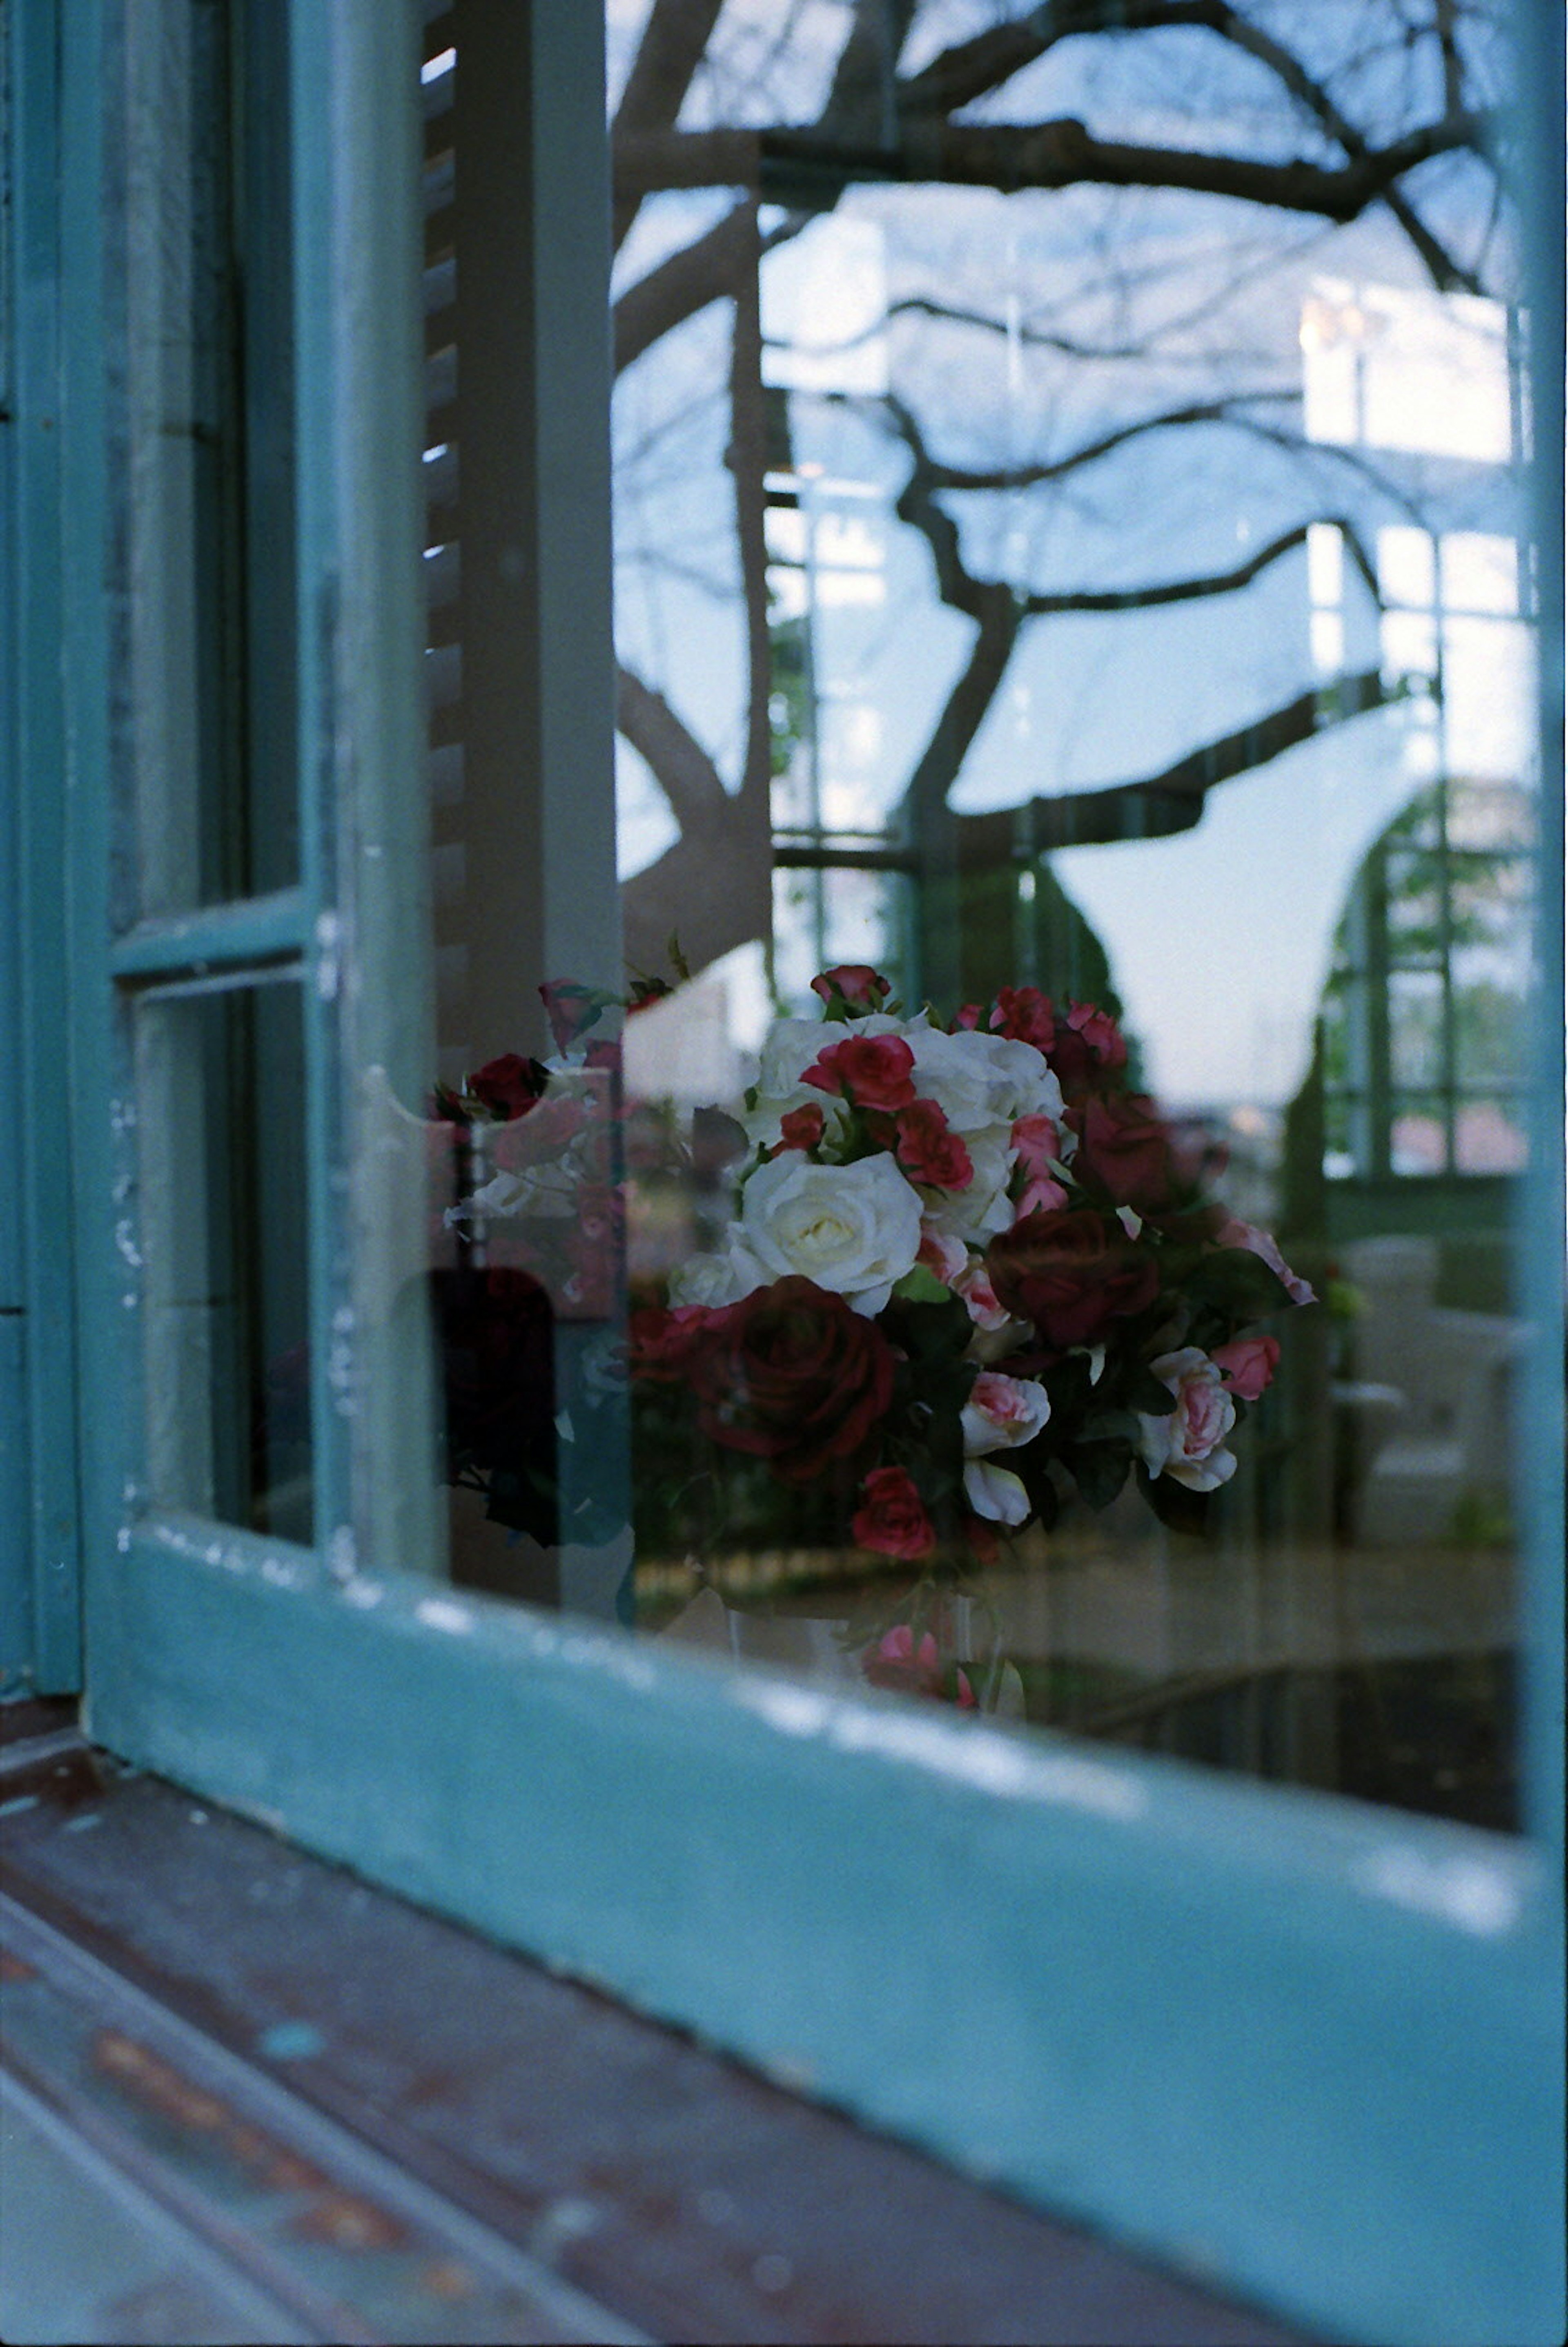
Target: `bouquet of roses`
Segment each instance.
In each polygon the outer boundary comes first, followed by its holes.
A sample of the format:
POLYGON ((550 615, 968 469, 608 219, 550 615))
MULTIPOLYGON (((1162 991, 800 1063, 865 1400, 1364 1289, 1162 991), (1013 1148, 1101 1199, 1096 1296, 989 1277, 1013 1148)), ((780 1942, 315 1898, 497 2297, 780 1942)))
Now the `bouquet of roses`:
POLYGON ((1095 1508, 1114 1500, 1131 1476, 1161 1518, 1191 1528, 1237 1463, 1228 1440, 1271 1378, 1280 1348, 1256 1323, 1311 1296, 1265 1233, 1232 1219, 1204 1190, 1205 1169, 1129 1079, 1125 1042, 1109 1016, 1084 1003, 1055 1007, 1034 988, 1009 989, 942 1028, 925 1011, 901 1016, 875 970, 850 965, 815 979, 823 1017, 775 1023, 747 1099, 732 1214, 718 1245, 679 1266, 664 1299, 632 1314, 628 1360, 655 1474, 666 1476, 670 1526, 697 1545, 741 1547, 772 1496, 833 1541, 911 1563, 969 1552, 990 1562, 1001 1534, 1052 1520, 1072 1488, 1095 1508))

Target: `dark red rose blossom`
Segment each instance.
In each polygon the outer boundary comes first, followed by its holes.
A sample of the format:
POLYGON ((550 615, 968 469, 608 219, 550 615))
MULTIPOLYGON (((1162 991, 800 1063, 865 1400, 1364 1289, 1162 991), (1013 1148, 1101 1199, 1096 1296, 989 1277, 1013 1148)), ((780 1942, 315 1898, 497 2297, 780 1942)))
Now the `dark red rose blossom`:
POLYGON ((873 1320, 854 1312, 843 1298, 793 1276, 712 1313, 686 1365, 704 1432, 722 1445, 767 1459, 783 1481, 806 1482, 834 1460, 848 1459, 860 1450, 891 1406, 895 1357, 873 1320))
POLYGON ((1010 1040, 1025 1041, 1049 1055, 1056 1030, 1056 1022, 1051 1002, 1035 986, 1000 989, 990 1019, 991 1030, 1010 1040))
POLYGON ((901 1037, 887 1034, 871 1037, 852 1034, 823 1050, 812 1065, 805 1070, 800 1081, 826 1092, 847 1096, 856 1107, 893 1112, 915 1101, 912 1050, 901 1037))
POLYGON ((1047 1056, 1069 1102, 1116 1081, 1127 1060, 1127 1046, 1111 1016, 1088 1004, 1074 1003, 1056 1017, 1054 1036, 1047 1056))
POLYGON ((1119 1070, 1126 1064, 1128 1054, 1126 1042, 1115 1022, 1109 1014, 1092 1005, 1075 1002, 1068 1008, 1064 1024, 1080 1037, 1084 1044, 1093 1052, 1100 1066, 1108 1071, 1119 1070))
POLYGON ((652 1306, 633 1311, 628 1318, 627 1361, 631 1376, 660 1381, 684 1381, 694 1353, 724 1317, 722 1310, 689 1305, 670 1309, 652 1306))
POLYGON ((1030 1319, 1050 1345, 1061 1348, 1096 1342, 1113 1320, 1137 1313, 1153 1302, 1159 1293, 1159 1274, 1151 1255, 1130 1240, 1117 1221, 1089 1207, 1033 1214, 993 1240, 986 1255, 993 1286, 1000 1301, 1019 1317, 1030 1319))
POLYGON ((512 1121, 527 1113, 545 1092, 549 1073, 538 1061, 512 1052, 498 1056, 467 1079, 466 1091, 503 1121, 512 1121))
POLYGON ((790 1149, 808 1151, 820 1143, 825 1128, 824 1111, 813 1103, 783 1113, 780 1120, 780 1142, 771 1153, 775 1155, 790 1149))
POLYGON ((962 1527, 974 1560, 982 1569, 989 1569, 997 1563, 1001 1552, 1001 1542, 994 1523, 972 1513, 964 1515, 962 1527))
POLYGON ((1125 1093, 1106 1096, 1092 1095, 1068 1112, 1080 1138, 1071 1169, 1077 1183, 1115 1205, 1128 1205, 1142 1214, 1155 1214, 1166 1209, 1191 1185, 1173 1153, 1169 1130, 1152 1102, 1143 1095, 1125 1093))
POLYGON ((973 1177, 973 1164, 963 1141, 950 1130, 944 1112, 932 1101, 918 1099, 897 1114, 895 1152, 898 1163, 912 1182, 955 1191, 968 1187, 973 1177))
POLYGON ((860 1545, 908 1562, 929 1555, 935 1544, 935 1532, 917 1486, 905 1469, 889 1465, 871 1470, 861 1485, 864 1503, 851 1520, 851 1537, 860 1545))

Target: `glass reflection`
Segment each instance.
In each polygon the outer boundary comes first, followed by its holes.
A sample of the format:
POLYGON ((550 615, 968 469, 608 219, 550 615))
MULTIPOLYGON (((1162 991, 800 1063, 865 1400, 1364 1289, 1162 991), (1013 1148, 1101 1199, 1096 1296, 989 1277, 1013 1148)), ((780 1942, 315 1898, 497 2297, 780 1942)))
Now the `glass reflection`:
POLYGON ((145 1251, 146 1389, 152 1499, 163 1505, 303 1542, 311 1538, 313 1517, 305 1196, 303 1027, 299 984, 281 979, 260 984, 148 995, 137 1006, 135 1036, 142 1111, 140 1195, 145 1251))
MULTIPOLYGON (((1324 8, 1278 23, 1075 31, 1025 7, 727 5, 682 44, 676 0, 617 0, 609 12, 616 170, 616 509, 620 861, 630 1010, 555 993, 547 1034, 530 997, 570 973, 495 949, 526 884, 499 870, 473 608, 460 614, 464 499, 482 504, 484 457, 462 395, 484 327, 447 310, 451 233, 437 202, 431 239, 433 731, 442 1051, 448 1437, 459 1577, 635 1619, 647 1632, 906 1694, 1500 1825, 1512 1822, 1511 1383, 1522 1340, 1511 1255, 1531 890, 1530 576, 1512 472, 1521 438, 1509 216, 1471 109, 1506 80, 1507 58, 1484 11, 1324 8), (737 1296, 733 1235, 785 1158, 824 1162, 797 1078, 850 1030, 829 1023, 778 1090, 779 1022, 820 1013, 811 981, 833 967, 876 972, 910 1017, 1017 1041, 1026 989, 1044 1035, 1117 1037, 1112 1122, 1145 1118, 1177 1179, 1139 1205, 1094 1173, 1082 1095, 1007 1101, 988 1225, 925 1236, 927 1292, 830 1307, 684 1354, 668 1312, 728 1309, 809 1267, 805 1240, 737 1296), (1205 1493, 1160 1470, 1155 1436, 1120 1424, 1121 1481, 1041 1426, 1005 1445, 1028 1521, 962 1511, 963 1459, 881 1455, 856 1413, 891 1376, 909 1419, 927 1314, 958 1311, 982 1270, 1003 1287, 993 1357, 931 1343, 953 1377, 1044 1381, 1059 1436, 1107 1374, 1107 1417, 1164 1419, 1157 1362, 1269 1340, 1279 1353, 1199 1373, 1190 1414, 1233 1412, 1235 1465, 1205 1493), (1060 1328, 1009 1255, 1030 1216, 1088 1211, 1136 1251, 1120 1208, 1192 1255, 1137 1307, 1138 1363, 1095 1358, 1104 1330, 1060 1328), (1312 1305, 1277 1292, 1195 1301, 1228 1224, 1271 1233, 1312 1305), (635 1554, 603 1495, 626 1438, 629 1344, 635 1554), (830 1393, 839 1441, 775 1471, 830 1393), (871 1480, 899 1466, 934 1532, 923 1548, 906 1490, 871 1480), (763 1408, 789 1360, 796 1399, 763 1408)), ((461 47, 429 136, 464 178, 461 47)), ((864 1132, 860 1166, 898 1163, 900 1142, 864 1132)), ((946 1442, 964 1406, 915 1393, 946 1442)))

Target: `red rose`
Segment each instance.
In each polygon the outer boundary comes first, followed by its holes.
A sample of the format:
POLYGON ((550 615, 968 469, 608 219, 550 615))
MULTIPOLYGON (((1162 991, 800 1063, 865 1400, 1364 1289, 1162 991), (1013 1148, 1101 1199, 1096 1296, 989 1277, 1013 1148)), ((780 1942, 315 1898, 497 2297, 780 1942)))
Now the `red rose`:
POLYGON ((859 1545, 906 1561, 914 1561, 930 1553, 935 1544, 935 1533, 918 1489, 906 1470, 894 1465, 872 1469, 862 1483, 865 1504, 853 1515, 850 1535, 859 1545))
POLYGON ((895 1357, 874 1321, 853 1311, 841 1296, 791 1276, 709 1315, 709 1325, 687 1364, 704 1432, 724 1446, 765 1458, 786 1481, 808 1481, 831 1460, 849 1458, 860 1449, 891 1406, 895 1357))
POLYGON ((1127 1205, 1143 1214, 1156 1214, 1175 1203, 1174 1192, 1190 1187, 1174 1160, 1168 1128, 1146 1096, 1119 1093, 1109 1097, 1092 1095, 1069 1113, 1080 1137, 1071 1171, 1083 1187, 1097 1191, 1113 1205, 1127 1205))
POLYGON ((968 1187, 973 1177, 972 1161, 962 1139, 951 1132, 944 1112, 935 1102, 918 1099, 897 1114, 895 1152, 898 1163, 912 1182, 955 1191, 968 1187))
POLYGON ((983 1013, 981 1006, 977 1004, 966 1004, 960 1009, 951 1024, 949 1032, 972 1031, 980 1027, 983 1013))
POLYGON ((868 965, 840 965, 819 974, 810 981, 812 990, 830 1008, 837 996, 848 1008, 863 1012, 874 1012, 890 993, 890 982, 868 965))
POLYGON ((549 1073, 538 1061, 513 1053, 501 1055, 467 1078, 465 1090, 500 1120, 512 1121, 527 1113, 545 1092, 549 1073))
POLYGON ((697 1305, 667 1309, 653 1307, 634 1310, 628 1317, 627 1361, 631 1375, 658 1381, 684 1381, 693 1356, 712 1327, 723 1320, 723 1312, 697 1305))
POLYGON ((1125 1067, 1128 1054, 1125 1041, 1111 1017, 1090 1004, 1074 1003, 1056 1020, 1054 1036, 1049 1050, 1050 1063, 1069 1101, 1100 1086, 1104 1079, 1125 1067))
POLYGON ((991 1029, 1008 1039, 1028 1042, 1049 1055, 1056 1028, 1052 1004, 1038 988, 1031 986, 1017 989, 1001 988, 990 1018, 991 1029))
POLYGON ((1032 1214, 993 1240, 986 1255, 994 1292, 1008 1310, 1032 1321, 1051 1346, 1063 1348, 1097 1342, 1112 1320, 1138 1313, 1156 1298, 1159 1289, 1158 1271, 1150 1255, 1131 1242, 1117 1222, 1088 1207, 1032 1214))
POLYGON ((824 1112, 813 1103, 783 1113, 780 1120, 780 1142, 770 1154, 775 1155, 790 1149, 808 1151, 820 1143, 825 1127, 824 1112))
POLYGON ((1125 1040, 1111 1016, 1092 1005, 1074 1002, 1065 1015, 1065 1026, 1078 1035, 1101 1066, 1112 1071, 1126 1065, 1128 1054, 1125 1040))
POLYGON ((883 1035, 872 1037, 850 1036, 822 1050, 816 1061, 803 1072, 800 1081, 836 1094, 846 1094, 854 1105, 866 1109, 893 1111, 905 1107, 916 1099, 911 1072, 914 1063, 912 1050, 898 1036, 883 1035))

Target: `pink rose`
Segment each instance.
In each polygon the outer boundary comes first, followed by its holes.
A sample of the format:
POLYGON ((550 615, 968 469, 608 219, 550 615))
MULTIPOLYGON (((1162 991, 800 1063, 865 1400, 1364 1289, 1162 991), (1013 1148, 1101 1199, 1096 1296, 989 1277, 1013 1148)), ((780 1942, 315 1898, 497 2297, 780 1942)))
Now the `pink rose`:
POLYGON ((922 1226, 917 1262, 949 1286, 957 1286, 970 1261, 968 1250, 962 1240, 942 1232, 927 1222, 922 1226))
POLYGON ((836 996, 850 1009, 865 1012, 875 1012, 891 991, 889 982, 868 965, 841 965, 820 973, 811 980, 811 989, 826 1005, 831 1005, 836 996))
POLYGON ((954 1290, 963 1300, 971 1318, 979 1329, 994 1333, 1010 1326, 1013 1316, 997 1296, 984 1259, 980 1257, 950 1282, 954 1290))
MULTIPOLYGON (((900 1624, 865 1652, 860 1664, 865 1676, 871 1685, 941 1700, 947 1696, 935 1637, 927 1630, 916 1646, 911 1625, 900 1624)), ((975 1698, 967 1675, 961 1666, 954 1666, 954 1698, 961 1709, 975 1708, 975 1698)))
POLYGON ((1013 1219, 1017 1223, 1036 1213, 1053 1212, 1069 1205, 1069 1194, 1062 1184, 1053 1178, 1047 1176, 1031 1180, 1016 1204, 1013 1219))
POLYGON ((865 1109, 892 1111, 908 1107, 916 1100, 912 1073, 914 1056, 909 1045, 896 1035, 855 1035, 826 1047, 803 1072, 800 1081, 829 1092, 848 1097, 853 1105, 865 1109))
POLYGON ((1221 1371, 1227 1389, 1244 1401, 1257 1400, 1271 1382, 1280 1354, 1279 1341, 1268 1334, 1239 1338, 1217 1348, 1210 1358, 1221 1371))
POLYGON ((1054 1120, 1041 1112, 1017 1118, 1012 1126, 1011 1142, 1017 1153, 1019 1165, 1030 1181, 1049 1178, 1053 1161, 1060 1162, 1062 1154, 1062 1137, 1054 1120))
POLYGON ((1215 1234, 1215 1243, 1221 1247, 1243 1248, 1255 1254, 1278 1274, 1292 1302, 1301 1305, 1316 1301, 1315 1292, 1309 1284, 1291 1272, 1272 1236, 1256 1226, 1232 1218, 1215 1234))
POLYGON ((961 1414, 965 1456, 972 1460, 1003 1449, 1019 1447, 1032 1440, 1050 1417, 1050 1399, 1044 1386, 1033 1380, 1016 1378, 985 1368, 977 1376, 961 1414))
POLYGON ((962 1139, 951 1132, 945 1113, 934 1101, 918 1099, 897 1113, 896 1160, 911 1182, 952 1191, 964 1190, 973 1180, 973 1163, 962 1139))
POLYGON ((1172 1413, 1158 1417, 1138 1412, 1142 1431, 1138 1447, 1150 1475, 1164 1473, 1197 1492, 1210 1491, 1229 1480, 1237 1469, 1236 1456, 1222 1447, 1236 1420, 1235 1402, 1223 1388, 1220 1369, 1199 1348, 1188 1347, 1153 1359, 1151 1368, 1176 1399, 1172 1413))
POLYGON ((574 981, 555 980, 540 985, 538 991, 543 1000, 558 1051, 566 1052, 584 1031, 596 1022, 608 999, 599 991, 574 981))

